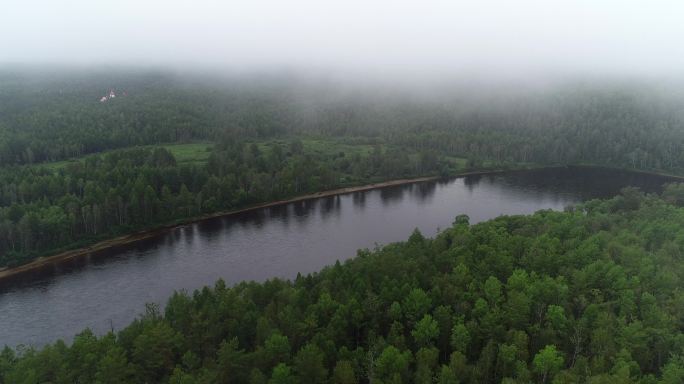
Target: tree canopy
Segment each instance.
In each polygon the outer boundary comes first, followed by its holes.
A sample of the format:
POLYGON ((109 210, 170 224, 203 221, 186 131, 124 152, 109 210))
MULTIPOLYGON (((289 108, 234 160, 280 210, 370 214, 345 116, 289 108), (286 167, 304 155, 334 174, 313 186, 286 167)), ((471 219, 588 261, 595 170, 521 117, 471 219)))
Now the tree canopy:
POLYGON ((684 274, 681 258, 684 253, 684 208, 677 202, 629 189, 609 200, 593 200, 560 212, 542 211, 530 216, 506 216, 471 226, 463 217, 432 239, 415 232, 409 240, 373 250, 361 250, 357 257, 291 281, 275 279, 262 283, 244 282, 228 288, 223 281, 191 293, 177 291, 162 310, 153 305, 125 329, 98 337, 86 329, 69 345, 60 341, 37 350, 32 348, 4 349, 0 355, 0 377, 5 383, 142 382, 183 383, 560 383, 678 383, 684 379, 683 295, 680 288, 684 274))

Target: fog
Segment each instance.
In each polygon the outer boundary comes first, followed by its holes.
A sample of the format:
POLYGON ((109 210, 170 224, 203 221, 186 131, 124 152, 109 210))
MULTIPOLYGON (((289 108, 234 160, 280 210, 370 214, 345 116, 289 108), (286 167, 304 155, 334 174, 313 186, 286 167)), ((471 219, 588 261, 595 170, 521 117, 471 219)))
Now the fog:
POLYGON ((440 81, 444 78, 487 78, 504 79, 589 76, 681 77, 684 67, 684 22, 684 3, 675 1, 531 1, 476 1, 260 0, 226 1, 113 0, 107 1, 77 0, 5 0, 0 11, 0 65, 27 65, 161 67, 178 70, 273 71, 350 74, 354 76, 440 81))

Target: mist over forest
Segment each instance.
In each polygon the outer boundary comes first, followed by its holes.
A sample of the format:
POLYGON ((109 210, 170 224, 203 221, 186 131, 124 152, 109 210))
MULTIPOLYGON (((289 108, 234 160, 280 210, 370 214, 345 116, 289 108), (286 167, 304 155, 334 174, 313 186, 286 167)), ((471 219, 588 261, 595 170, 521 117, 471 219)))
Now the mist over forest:
MULTIPOLYGON (((0 239, 0 345, 0 384, 36 383, 465 384, 594 383, 667 384, 684 383, 684 184, 677 183, 684 175, 684 5, 669 1, 369 1, 256 0, 248 1, 27 0, 6 2, 0 11, 0 239), (289 229, 311 239, 305 225, 286 225, 268 233, 260 223, 279 219, 269 209, 295 210, 297 223, 336 220, 342 212, 377 216, 401 206, 381 192, 391 186, 426 187, 424 196, 402 220, 431 222, 435 187, 462 184, 460 205, 447 198, 440 210, 454 214, 452 223, 432 236, 416 229, 404 242, 373 244, 319 271, 285 278, 272 261, 287 254, 308 267, 336 249, 286 246, 289 229), (240 214, 259 216, 253 237, 276 242, 277 254, 258 251, 258 241, 237 248, 242 258, 230 256, 228 250, 207 266, 201 246, 181 253, 178 240, 194 245, 249 227, 240 214), (214 281, 219 267, 236 267, 263 268, 266 281, 214 281), (467 176, 486 179, 505 198, 477 205, 478 189, 464 181, 467 176), (603 196, 600 184, 615 186, 616 197, 589 200, 564 194, 558 175, 583 196, 603 196), (141 303, 169 275, 175 287, 163 289, 163 302, 141 303), (491 220, 474 224, 463 212, 463 202, 483 211, 491 220), (196 269, 176 278, 168 269, 174 258, 196 269), (132 262, 142 278, 117 273, 116 263, 132 262), (329 211, 319 218, 305 210, 326 199, 329 211), (341 211, 339 194, 353 194, 353 209, 341 211), (378 207, 365 207, 364 196, 381 190, 378 207), (222 223, 210 236, 201 224, 212 220, 222 223), (496 175, 521 175, 512 186, 496 175), (126 319, 116 329, 109 313, 126 319), (96 272, 107 270, 110 280, 98 280, 96 272), (76 292, 90 296, 81 304, 76 292)), ((365 227, 350 217, 361 245, 369 236, 387 239, 394 223, 365 227)))
POLYGON ((497 161, 531 161, 556 163, 591 162, 615 166, 626 164, 639 169, 679 169, 682 160, 676 150, 682 142, 684 97, 677 81, 649 81, 634 78, 600 80, 574 79, 487 84, 476 79, 464 79, 429 85, 350 80, 334 76, 315 76, 292 72, 239 74, 186 72, 152 69, 76 70, 35 68, 30 70, 6 69, 0 74, 0 123, 4 128, 0 134, 0 162, 7 164, 36 163, 61 160, 90 153, 133 145, 222 139, 234 133, 241 137, 262 138, 292 135, 347 135, 393 141, 418 148, 435 147, 467 157, 495 157, 497 161), (113 90, 120 93, 119 99, 104 103, 99 100, 113 90), (76 128, 78 133, 64 134, 76 128))

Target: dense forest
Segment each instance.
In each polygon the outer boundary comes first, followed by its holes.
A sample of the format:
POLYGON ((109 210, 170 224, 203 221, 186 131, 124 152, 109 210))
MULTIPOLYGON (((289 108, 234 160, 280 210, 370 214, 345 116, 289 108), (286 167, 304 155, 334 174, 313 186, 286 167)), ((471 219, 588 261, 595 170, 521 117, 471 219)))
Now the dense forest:
POLYGON ((625 84, 601 85, 560 85, 532 90, 489 92, 464 84, 430 94, 357 85, 344 88, 333 82, 307 80, 295 77, 230 77, 184 76, 158 72, 124 71, 78 73, 71 71, 0 71, 0 267, 21 264, 38 257, 132 231, 169 224, 203 214, 232 209, 321 190, 404 177, 435 175, 452 175, 465 170, 533 165, 589 164, 684 174, 684 116, 680 105, 684 99, 670 89, 625 84), (209 143, 196 161, 179 161, 169 146, 175 144, 209 143), (101 99, 113 91, 118 97, 101 99))
MULTIPOLYGON (((611 200, 587 202, 562 212, 542 211, 530 216, 503 217, 471 226, 465 216, 456 216, 453 226, 429 240, 417 231, 405 242, 359 252, 358 257, 292 281, 244 282, 230 288, 222 281, 193 293, 177 292, 162 309, 152 304, 128 327, 99 337, 86 329, 69 345, 61 341, 41 348, 5 348, 0 354, 0 383, 381 383, 680 383, 684 381, 683 296, 684 185, 670 185, 660 197, 629 189, 611 200)), ((0 70, 0 267, 13 267, 33 259, 122 234, 181 222, 194 217, 320 191, 398 178, 453 175, 468 170, 570 164, 587 164, 684 174, 684 98, 670 87, 644 87, 637 84, 583 85, 560 84, 529 90, 509 90, 493 93, 464 84, 430 94, 362 86, 341 88, 336 84, 285 77, 214 78, 151 72, 44 73, 0 70)))
POLYGON ((676 384, 684 381, 684 339, 681 332, 684 315, 684 296, 682 292, 684 235, 684 185, 669 185, 661 197, 629 189, 613 199, 589 201, 561 212, 541 211, 531 216, 509 216, 470 226, 467 216, 456 216, 453 225, 430 240, 416 230, 407 241, 372 250, 361 250, 357 257, 291 281, 244 282, 230 288, 222 281, 192 293, 178 292, 171 297, 163 311, 152 305, 127 328, 99 337, 86 329, 69 346, 60 341, 40 349, 4 349, 0 355, 0 375, 3 383, 278 383, 631 383, 676 384))
POLYGON ((331 150, 318 142, 294 140, 259 143, 221 142, 212 147, 200 147, 207 159, 199 162, 178 162, 173 154, 163 146, 120 150, 87 156, 81 161, 68 162, 54 167, 19 166, 0 168, 0 265, 16 265, 43 254, 90 243, 95 240, 213 212, 229 210, 317 191, 387 179, 453 172, 459 164, 426 151, 416 153, 375 145, 355 145, 331 144, 331 148, 352 148, 349 152, 331 150))
POLYGON ((662 86, 626 83, 604 84, 561 84, 524 90, 505 89, 496 92, 465 83, 430 93, 370 86, 342 87, 333 82, 308 80, 295 77, 275 77, 218 78, 174 75, 169 73, 115 72, 41 74, 5 71, 0 73, 0 164, 22 164, 60 160, 110 149, 138 145, 229 138, 266 138, 291 135, 311 135, 340 137, 357 136, 375 138, 385 143, 414 147, 421 150, 442 150, 459 157, 507 162, 566 163, 589 163, 649 170, 683 171, 684 117, 681 106, 684 99, 676 85, 662 86), (114 89, 120 96, 101 104, 99 97, 114 89))

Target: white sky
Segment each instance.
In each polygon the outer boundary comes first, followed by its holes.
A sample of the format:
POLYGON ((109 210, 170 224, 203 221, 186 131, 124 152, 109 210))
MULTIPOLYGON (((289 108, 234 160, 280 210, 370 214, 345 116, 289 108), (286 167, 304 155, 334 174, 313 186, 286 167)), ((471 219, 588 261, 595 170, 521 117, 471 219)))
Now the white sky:
POLYGON ((223 1, 201 0, 184 1, 162 0, 0 0, 0 63, 41 63, 151 65, 224 67, 233 69, 268 68, 332 69, 383 74, 468 73, 533 74, 545 71, 611 73, 650 75, 682 74, 684 70, 684 1, 643 0, 639 1, 586 1, 480 0, 476 1, 324 0, 265 0, 223 1))

